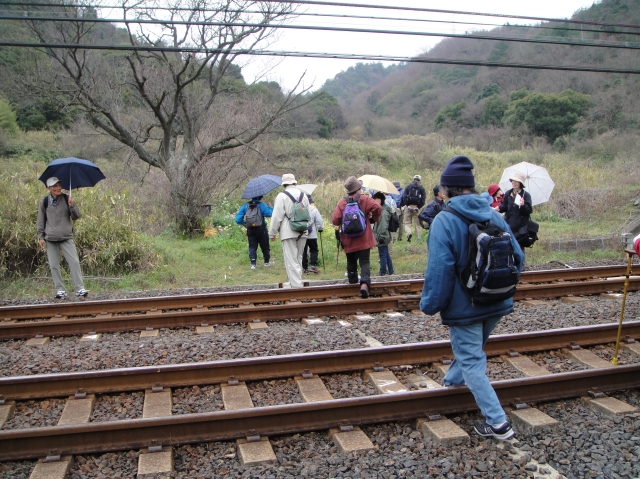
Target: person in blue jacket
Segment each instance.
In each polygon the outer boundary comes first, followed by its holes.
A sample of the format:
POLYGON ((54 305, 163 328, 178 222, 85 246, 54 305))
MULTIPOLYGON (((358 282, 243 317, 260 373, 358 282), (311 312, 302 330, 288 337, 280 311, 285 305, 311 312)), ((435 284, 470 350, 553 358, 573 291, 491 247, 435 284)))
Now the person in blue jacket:
MULTIPOLYGON (((443 324, 449 327, 450 340, 455 357, 443 380, 444 386, 461 386, 466 384, 472 393, 486 421, 476 423, 474 430, 482 436, 505 440, 515 435, 486 374, 486 357, 483 348, 490 334, 503 316, 513 311, 513 298, 487 304, 471 303, 457 274, 466 266, 468 249, 468 225, 460 218, 445 210, 434 218, 428 238, 428 261, 420 304, 420 308, 425 314, 432 315, 439 312, 443 324)), ((450 160, 442 172, 440 183, 448 200, 447 208, 452 208, 470 220, 480 222, 490 221, 509 232, 508 226, 499 213, 491 208, 488 202, 476 193, 472 162, 466 156, 457 156, 450 160)), ((516 266, 520 272, 524 264, 524 256, 516 240, 511 238, 516 266)))
POLYGON ((249 249, 249 256, 252 270, 256 270, 257 256, 257 250, 259 245, 263 255, 265 267, 273 266, 276 263, 270 260, 270 246, 266 218, 272 216, 273 207, 261 202, 263 196, 259 196, 242 205, 235 218, 235 222, 240 225, 246 227, 249 249), (256 226, 246 225, 245 218, 249 209, 258 207, 263 220, 261 224, 256 226))

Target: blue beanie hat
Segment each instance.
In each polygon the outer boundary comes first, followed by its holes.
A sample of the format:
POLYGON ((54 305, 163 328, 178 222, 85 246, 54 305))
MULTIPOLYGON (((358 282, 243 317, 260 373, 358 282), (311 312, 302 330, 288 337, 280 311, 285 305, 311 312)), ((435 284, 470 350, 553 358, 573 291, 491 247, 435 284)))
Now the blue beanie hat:
POLYGON ((442 172, 439 185, 446 186, 475 187, 475 182, 472 170, 474 166, 470 159, 465 156, 456 156, 449 161, 442 172))

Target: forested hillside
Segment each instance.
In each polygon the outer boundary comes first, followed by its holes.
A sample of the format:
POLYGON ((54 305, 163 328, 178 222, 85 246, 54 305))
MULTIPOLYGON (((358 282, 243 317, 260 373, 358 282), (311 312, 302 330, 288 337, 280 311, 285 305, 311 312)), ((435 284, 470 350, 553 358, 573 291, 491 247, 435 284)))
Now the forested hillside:
MULTIPOLYGON (((543 136, 562 150, 572 140, 595 136, 611 131, 636 130, 640 125, 640 80, 639 75, 475 66, 462 66, 411 63, 394 68, 362 64, 341 73, 322 87, 340 99, 348 124, 348 136, 352 138, 389 138, 407 134, 424 134, 439 130, 457 137, 472 134, 476 140, 473 146, 481 148, 512 148, 514 135, 527 141, 536 136, 543 136), (363 79, 363 73, 369 73, 368 79, 363 79)), ((466 32, 489 36, 564 42, 605 43, 627 48, 604 48, 592 46, 576 46, 453 38, 443 40, 421 57, 512 63, 637 69, 640 40, 638 29, 563 23, 541 23, 537 28, 507 26, 488 31, 466 32)), ((640 0, 605 0, 575 14, 572 19, 621 24, 640 24, 640 0)))

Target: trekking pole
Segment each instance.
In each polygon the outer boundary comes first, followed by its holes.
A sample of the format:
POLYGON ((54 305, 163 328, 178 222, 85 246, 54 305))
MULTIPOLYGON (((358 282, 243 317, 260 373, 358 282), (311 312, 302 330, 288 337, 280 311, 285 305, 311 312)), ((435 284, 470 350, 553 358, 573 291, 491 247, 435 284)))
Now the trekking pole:
POLYGON ((325 263, 325 259, 323 246, 322 235, 322 231, 319 231, 322 257, 323 272, 326 272, 325 263))
POLYGON ((622 303, 616 342, 615 347, 614 356, 611 362, 614 365, 618 365, 618 360, 619 344, 620 340, 625 307, 631 269, 632 259, 635 252, 633 249, 627 249, 624 251, 628 254, 628 259, 624 286, 622 303))

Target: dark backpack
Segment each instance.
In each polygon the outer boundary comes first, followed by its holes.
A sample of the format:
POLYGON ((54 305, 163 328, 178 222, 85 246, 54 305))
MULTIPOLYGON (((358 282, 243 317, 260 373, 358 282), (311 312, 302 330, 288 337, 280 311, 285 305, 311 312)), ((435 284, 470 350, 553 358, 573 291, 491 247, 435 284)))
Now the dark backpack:
POLYGON ((516 285, 519 280, 519 272, 515 264, 514 250, 511 241, 511 234, 497 225, 490 222, 479 223, 468 219, 452 208, 447 207, 443 210, 460 218, 468 225, 469 237, 468 255, 465 267, 458 275, 463 287, 472 303, 488 304, 514 297, 516 290, 516 285))
POLYGON ((399 216, 398 216, 397 212, 393 212, 391 215, 389 220, 388 231, 394 233, 398 231, 400 226, 399 216))
POLYGON ((250 203, 247 209, 244 218, 246 228, 257 228, 262 227, 264 223, 264 219, 262 214, 260 208, 259 204, 255 203, 250 203))
POLYGON ((359 194, 351 198, 349 197, 344 197, 347 203, 343 213, 342 220, 341 233, 348 237, 359 237, 364 233, 367 227, 366 219, 364 214, 360 208, 358 201, 360 197, 359 194))
POLYGON ((311 219, 309 211, 302 203, 305 193, 301 192, 298 201, 289 192, 285 191, 284 192, 294 203, 291 216, 287 217, 289 221, 289 226, 293 231, 300 232, 299 238, 307 231, 311 224, 311 219))
POLYGON ((516 239, 521 247, 532 247, 534 243, 538 240, 537 234, 539 230, 539 224, 533 221, 529 220, 527 224, 521 227, 515 235, 516 239))
POLYGON ((405 191, 405 195, 407 198, 407 205, 419 205, 422 197, 422 193, 421 190, 417 184, 411 184, 405 191))

